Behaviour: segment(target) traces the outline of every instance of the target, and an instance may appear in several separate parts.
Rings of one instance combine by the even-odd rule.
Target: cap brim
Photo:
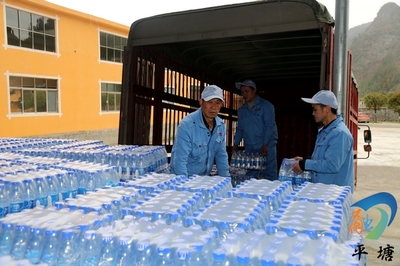
[[[301,100],[307,103],[314,104],[320,104],[320,103],[310,98],[301,98]]]
[[[238,90],[240,90],[242,86],[246,86],[246,84],[239,82],[237,83],[235,84],[237,85],[235,85]]]
[[[213,99],[220,99],[223,103],[224,101],[224,99],[218,96],[215,96],[214,95],[207,97],[203,98],[204,101],[209,101]]]

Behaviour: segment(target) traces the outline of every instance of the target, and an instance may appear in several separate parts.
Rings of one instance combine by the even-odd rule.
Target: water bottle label
[[[59,195],[57,194],[55,195],[50,195],[51,200],[52,204],[53,206],[55,202],[59,201]]]
[[[67,199],[70,195],[70,192],[62,192],[61,195],[63,200]]]
[[[77,192],[78,194],[82,194],[82,195],[86,194],[86,189],[84,188],[78,188]]]
[[[3,207],[0,207],[0,218],[2,218],[6,216],[9,212],[9,207],[7,206]]]
[[[40,205],[40,206],[47,207],[48,205],[48,201],[47,197],[42,197],[44,198],[38,198],[37,200],[39,201]]]
[[[36,200],[28,200],[24,202],[24,209],[31,209],[36,207]]]
[[[128,167],[123,166],[122,168],[121,166],[121,174],[124,178],[126,176],[128,171]]]
[[[72,190],[71,189],[70,194],[72,198],[76,198],[77,194],[78,194],[78,190]]]
[[[22,211],[24,206],[24,203],[22,202],[20,203],[11,203],[10,206],[10,213],[17,213]]]

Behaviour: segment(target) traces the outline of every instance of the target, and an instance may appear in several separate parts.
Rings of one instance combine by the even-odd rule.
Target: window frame
[[[102,80],[100,81],[99,82],[99,87],[100,95],[99,99],[100,103],[100,115],[105,114],[119,114],[120,112],[120,103],[115,102],[115,105],[114,110],[109,110],[109,104],[108,106],[108,110],[103,110],[103,93],[102,86],[103,84],[110,85],[119,85],[120,89],[119,93],[117,90],[113,91],[106,91],[107,95],[111,94],[114,95],[114,100],[118,99],[117,95],[119,95],[119,100],[121,100],[122,87],[122,83],[113,81],[106,81]],[[117,109],[117,106],[119,106],[119,109]]]
[[[16,6],[8,4],[5,4],[3,9],[4,15],[4,41],[3,45],[5,49],[18,49],[28,51],[53,55],[60,56],[59,51],[59,44],[58,23],[59,19],[58,16],[50,16],[50,15],[28,9],[22,8],[20,6]],[[7,27],[8,29],[7,20],[7,8],[11,8],[17,10],[19,13],[20,11],[29,13],[31,15],[41,16],[54,21],[54,51],[49,51],[37,49],[34,48],[34,42],[32,42],[32,48],[23,47],[21,44],[19,46],[13,45],[8,44],[8,40]],[[43,32],[44,39],[51,35],[44,33]],[[31,32],[36,35],[36,33],[32,28]],[[22,30],[19,27],[18,30]]]
[[[62,116],[61,107],[61,89],[60,82],[61,78],[59,77],[52,76],[30,75],[18,73],[12,73],[6,72],[7,90],[7,104],[8,112],[7,117],[10,119],[16,117],[29,117],[52,116]],[[21,95],[30,90],[40,92],[46,92],[46,111],[44,112],[37,111],[38,105],[37,107],[36,96],[34,99],[34,104],[35,110],[32,112],[12,112],[11,103],[12,102],[11,95],[11,90],[21,90]],[[32,86],[34,87],[24,87],[22,83],[19,87],[15,87],[10,84],[10,77],[27,78],[32,78],[35,82],[35,79],[39,79],[50,80],[56,81],[56,88],[52,89],[47,87],[43,88]],[[54,104],[58,111],[49,112],[50,107],[49,106],[49,99],[51,100],[55,99],[56,103]],[[54,90],[57,94],[55,98],[49,96],[49,92],[54,92]],[[23,100],[20,104],[24,104]]]
[[[122,65],[123,61],[123,57],[124,47],[127,43],[128,38],[126,36],[118,34],[104,30],[99,29],[98,32],[98,54],[99,62],[103,62],[115,64]],[[101,41],[101,35],[102,33],[106,34],[106,41],[108,37],[108,35],[112,35],[113,37],[120,37],[121,39],[125,39],[125,45],[122,45],[121,50],[118,49],[114,47],[115,48],[112,48],[114,52],[114,55],[116,50],[120,51],[120,61],[113,61],[105,59],[102,59],[102,47],[104,47],[107,49],[111,49],[110,47],[106,46],[102,46]],[[106,58],[108,55],[109,50],[106,50]],[[114,39],[114,45],[115,43],[115,38]]]

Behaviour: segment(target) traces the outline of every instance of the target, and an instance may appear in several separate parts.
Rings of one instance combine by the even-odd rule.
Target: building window
[[[10,109],[12,114],[46,113],[57,113],[59,109],[58,106],[58,80],[52,79],[29,77],[9,76],[10,92]]]
[[[100,33],[100,59],[105,61],[109,61],[113,62],[122,63],[122,55],[124,47],[127,43],[127,38],[125,38],[107,33],[101,32]]]
[[[47,17],[8,7],[6,7],[7,43],[9,45],[38,50],[50,52],[56,52],[55,37],[55,20]]]
[[[120,111],[121,90],[121,84],[105,83],[101,83],[101,105],[102,111],[107,112],[111,112]]]

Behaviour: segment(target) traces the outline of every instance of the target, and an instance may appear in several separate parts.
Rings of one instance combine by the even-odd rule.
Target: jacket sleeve
[[[226,131],[225,124],[223,124],[223,137],[224,135],[223,143],[217,151],[215,155],[216,166],[217,166],[218,171],[218,175],[224,177],[228,177],[230,176],[228,160],[228,155],[226,149]]]
[[[305,169],[314,171],[320,173],[338,173],[344,163],[346,156],[349,151],[353,146],[353,141],[345,132],[339,131],[332,137],[327,145],[323,158],[315,160],[316,159],[307,159],[305,162]],[[319,145],[318,143],[315,145]]]
[[[269,144],[270,140],[275,140],[274,134],[275,126],[275,113],[274,106],[270,103],[266,103],[265,105],[264,103],[263,114],[263,119],[264,133],[265,131],[263,142],[265,144]]]
[[[237,125],[236,131],[234,137],[234,145],[239,145],[243,137],[244,128],[243,127],[242,123],[240,122],[241,118],[241,111],[239,108],[238,112],[238,116]]]
[[[181,123],[178,127],[178,128],[174,143],[175,149],[175,155],[173,168],[176,175],[183,175],[188,176],[187,163],[188,165],[188,157],[190,152],[191,146],[191,138],[189,133],[189,129],[187,127],[184,123]]]

